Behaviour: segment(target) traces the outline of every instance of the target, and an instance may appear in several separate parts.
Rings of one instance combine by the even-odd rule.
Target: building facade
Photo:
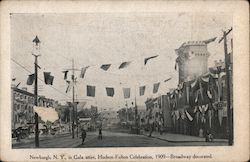
[[[208,58],[210,55],[210,54],[207,49],[207,43],[205,43],[202,41],[189,41],[184,43],[177,49],[175,51],[178,56],[176,60],[177,65],[178,63],[179,79],[179,83],[183,83],[181,82],[192,80],[201,75],[207,72],[208,70],[207,68]]]
[[[11,103],[12,101],[12,130],[16,129],[20,127],[28,127],[29,125],[33,125],[35,121],[34,118],[34,112],[33,108],[34,104],[34,94],[27,91],[27,89],[25,88],[20,89],[13,85],[12,84],[11,90],[12,98]],[[51,99],[49,99],[43,96],[38,96],[38,106],[42,106],[46,107],[50,106],[53,107],[57,105],[59,103]]]

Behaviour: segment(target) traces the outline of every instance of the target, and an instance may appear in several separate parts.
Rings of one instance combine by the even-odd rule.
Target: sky
[[[144,102],[147,98],[154,97],[164,94],[171,88],[177,87],[178,77],[178,73],[174,68],[176,56],[175,49],[179,48],[181,44],[187,41],[200,41],[215,37],[221,38],[222,34],[222,30],[226,30],[232,26],[232,16],[224,13],[198,13],[168,12],[164,13],[86,13],[64,14],[11,14],[11,58],[23,66],[24,69],[11,60],[11,73],[13,78],[16,78],[15,84],[21,82],[20,87],[27,87],[29,92],[33,92],[33,86],[26,85],[26,81],[29,74],[34,71],[34,57],[31,52],[39,52],[41,56],[38,59],[39,67],[39,78],[43,80],[43,72],[50,72],[55,77],[53,86],[45,85],[43,81],[38,81],[38,94],[57,100],[62,104],[72,100],[72,91],[65,93],[67,85],[63,77],[62,71],[72,67],[72,60],[74,60],[75,68],[80,69],[86,66],[90,66],[87,71],[83,79],[79,77],[81,71],[76,71],[77,80],[76,89],[76,99],[82,102],[87,102],[86,106],[95,105],[102,109],[109,108],[117,109],[123,107],[127,101],[129,107],[136,97],[137,104],[145,106]],[[224,54],[223,49],[223,43],[218,44],[218,39],[208,45],[208,50],[211,54],[208,61],[208,67],[214,66],[214,60],[223,59]],[[96,97],[86,97],[86,85],[91,85],[96,86]],[[37,34],[41,42],[40,47],[40,51],[35,51],[32,41]],[[124,100],[122,91],[122,87],[131,88],[131,98]],[[114,97],[107,97],[105,87],[114,87],[115,91]],[[160,55],[156,58],[151,60],[144,67],[144,58],[155,55]],[[153,84],[161,81],[158,93],[153,94]],[[119,65],[125,61],[131,61],[130,65],[126,68],[122,69],[118,69]],[[145,96],[139,96],[139,86],[146,86]],[[104,71],[99,67],[103,64],[112,64],[108,71]],[[168,78],[172,78],[169,82],[162,82]]]

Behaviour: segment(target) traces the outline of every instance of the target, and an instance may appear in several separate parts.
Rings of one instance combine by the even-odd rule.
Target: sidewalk
[[[151,136],[153,138],[155,138],[169,142],[177,142],[175,143],[180,142],[180,143],[185,142],[205,142],[205,138],[203,136],[203,138],[195,136],[191,136],[182,134],[166,133],[163,133],[161,136],[159,132],[153,132]],[[228,142],[228,140],[226,139],[215,139],[212,141],[217,142]],[[144,134],[142,135],[148,136],[149,134],[149,132],[144,132]]]

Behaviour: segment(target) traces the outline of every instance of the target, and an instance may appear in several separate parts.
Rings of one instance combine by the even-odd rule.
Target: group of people
[[[87,134],[85,129],[83,127],[82,129],[81,137],[82,139],[82,145],[83,145]],[[99,127],[99,132],[98,139],[101,140],[102,140],[102,127]]]

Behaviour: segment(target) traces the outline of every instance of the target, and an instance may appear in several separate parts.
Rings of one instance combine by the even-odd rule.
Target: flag
[[[138,88],[140,89],[139,90],[140,96],[143,96],[144,95],[146,86],[142,86]]]
[[[120,64],[119,69],[121,69],[126,67],[132,62],[124,62]]]
[[[70,83],[72,83],[70,81],[66,81],[68,85],[66,91],[67,94],[70,90],[71,88],[72,87]]]
[[[95,97],[95,86],[93,86],[87,85],[87,96],[94,97]]]
[[[114,88],[108,87],[106,87],[107,96],[113,97],[114,95]]]
[[[189,114],[187,110],[185,110],[186,115],[189,120],[192,121],[193,121],[193,117]]]
[[[16,79],[17,78],[12,78],[13,83]]]
[[[90,66],[85,66],[87,67],[83,67],[81,70],[80,78],[84,78],[86,71],[89,67]]]
[[[35,74],[30,74],[27,80],[27,85],[32,85],[35,79]]]
[[[106,71],[110,68],[111,64],[103,64],[103,66],[102,64],[100,68]]]
[[[153,85],[153,93],[157,93],[159,88],[160,82],[156,83]]]
[[[148,57],[144,59],[144,65],[146,65],[149,60],[155,58],[159,56],[157,55],[149,57]]]
[[[52,76],[51,77],[50,72],[44,72],[44,78],[45,84],[53,85],[54,76]]]
[[[67,78],[67,75],[69,71],[67,69],[66,71],[62,71],[64,74],[64,80],[68,79]]]
[[[130,98],[130,88],[123,88],[124,98],[127,99],[125,98]]]
[[[217,37],[212,38],[207,40],[202,41],[206,44],[208,44],[215,41]]]
[[[163,81],[166,82],[172,79],[173,78],[169,78],[165,80]]]

